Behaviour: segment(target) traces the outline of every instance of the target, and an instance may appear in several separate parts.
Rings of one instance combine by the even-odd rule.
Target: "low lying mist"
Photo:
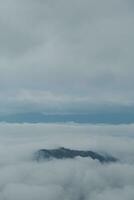
[[[1,123],[0,126],[0,200],[47,200],[96,200],[133,200],[134,194],[133,185],[134,187],[134,140],[134,125],[97,125],[63,124],[13,124]],[[119,162],[109,163],[100,163],[97,159],[94,160],[88,157],[76,157],[72,159],[54,159],[38,162],[32,158],[34,153],[41,149],[50,149],[59,148],[61,147],[84,151],[89,150],[94,151],[100,154],[110,155],[119,159]]]

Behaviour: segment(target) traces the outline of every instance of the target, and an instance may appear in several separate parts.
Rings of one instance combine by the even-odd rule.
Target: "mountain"
[[[78,156],[83,157],[88,157],[94,160],[97,160],[101,162],[102,163],[115,162],[119,159],[113,157],[109,155],[102,155],[98,153],[91,151],[74,150],[62,147],[61,148],[55,149],[41,149],[35,153],[35,160],[39,161],[44,160],[53,159],[51,158],[60,159],[68,159],[68,158],[72,159]]]

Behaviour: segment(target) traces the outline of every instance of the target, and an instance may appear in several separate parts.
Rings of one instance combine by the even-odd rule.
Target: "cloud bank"
[[[72,0],[64,1],[59,0],[55,1],[41,0],[37,1],[33,0],[23,1],[17,0],[9,1],[0,0],[0,28],[1,32],[0,37],[0,107],[3,113],[22,112],[27,109],[31,111],[42,110],[49,114],[49,107],[56,112],[83,112],[91,108],[98,109],[98,107],[102,109],[107,105],[111,111],[113,107],[129,105],[133,107],[133,102],[134,98],[133,93],[133,63],[133,52],[134,30],[133,26],[134,12],[134,3],[130,0],[126,1],[118,0],[102,0],[101,2],[97,0]]]
[[[51,200],[65,199],[72,200],[87,200],[91,199],[98,200],[114,199],[123,200],[132,200],[134,195],[133,189],[134,181],[134,170],[133,166],[134,162],[133,156],[134,148],[134,136],[133,138],[134,125],[90,125],[68,124],[0,124],[0,199],[3,200],[38,200],[36,199],[42,200],[46,199]],[[54,159],[48,162],[47,161],[38,163],[32,160],[32,156],[35,151],[41,148],[51,148],[58,147],[62,146],[75,149],[90,149],[99,152],[107,153],[115,156],[119,158],[121,162],[106,164],[102,164],[89,158],[79,158],[63,160],[56,160]]]

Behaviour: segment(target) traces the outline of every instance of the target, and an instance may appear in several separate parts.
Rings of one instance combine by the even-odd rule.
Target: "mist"
[[[133,133],[134,129],[134,125],[90,125],[86,124],[82,125],[73,123],[59,124],[13,124],[1,123],[0,126],[0,200],[45,200],[43,199],[52,200],[57,200],[61,199],[66,200],[88,200],[92,199],[97,200],[113,200],[111,199],[120,200],[129,200],[133,199],[134,193],[133,189],[134,181],[134,160],[133,156],[134,148],[134,138]],[[77,157],[73,159],[60,159],[62,160],[53,159],[46,161],[39,162],[33,160],[33,156],[36,151],[42,148],[56,148],[58,147],[65,147],[80,150],[92,150],[101,153],[105,153],[116,157],[120,160],[115,163],[102,164],[99,161],[86,158]]]

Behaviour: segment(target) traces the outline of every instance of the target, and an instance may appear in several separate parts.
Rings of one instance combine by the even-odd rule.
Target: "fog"
[[[120,200],[131,200],[134,196],[134,192],[133,188],[134,184],[134,160],[133,156],[134,150],[134,136],[133,138],[134,125],[83,125],[70,123],[66,124],[11,124],[1,123],[0,126],[0,200],[45,200],[60,200],[58,199],[67,200],[113,200],[111,199]],[[119,162],[115,163],[103,164],[96,160],[93,160],[89,158],[83,158],[77,157],[74,159],[67,159],[59,160],[53,159],[49,161],[39,162],[33,160],[34,153],[41,148],[53,148],[60,147],[62,146],[74,149],[91,150],[101,153],[106,153],[118,158]]]

